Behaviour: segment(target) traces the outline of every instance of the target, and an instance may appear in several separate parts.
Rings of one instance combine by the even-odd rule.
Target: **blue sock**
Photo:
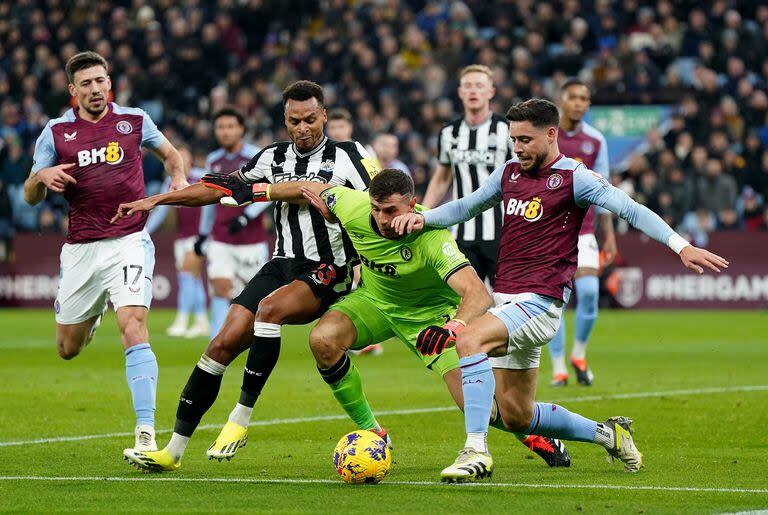
[[[201,278],[193,276],[194,285],[193,290],[193,296],[192,311],[198,316],[207,318],[207,303],[205,287]]]
[[[222,297],[214,296],[211,300],[211,339],[218,333],[224,321],[230,305],[230,299]]]
[[[178,272],[177,276],[179,285],[177,297],[177,310],[179,314],[186,315],[188,316],[192,310],[194,301],[194,284],[195,278],[190,272]]]
[[[577,304],[575,311],[575,333],[574,337],[575,341],[585,343],[587,342],[592,331],[598,312],[599,288],[599,280],[597,276],[583,276],[575,280],[575,284]]]
[[[481,353],[458,359],[462,374],[462,386],[464,401],[465,425],[466,433],[487,433],[488,429],[492,406],[495,384],[492,368],[487,354]]]
[[[534,413],[531,425],[524,433],[551,437],[566,440],[589,442],[594,442],[598,423],[582,416],[571,412],[559,405],[546,403],[535,403]]]
[[[548,347],[550,355],[553,358],[564,356],[565,350],[565,321],[564,316],[561,320],[559,328],[555,335],[549,343]]]
[[[146,424],[154,427],[154,418],[156,399],[156,389],[158,374],[158,366],[156,358],[148,343],[143,343],[125,349],[126,363],[126,376],[129,388],[131,392],[133,404],[137,419],[137,424]]]

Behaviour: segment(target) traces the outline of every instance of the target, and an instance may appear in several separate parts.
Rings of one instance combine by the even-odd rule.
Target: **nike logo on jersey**
[[[511,181],[515,181],[519,178],[521,174],[519,173],[512,173],[511,176]]]

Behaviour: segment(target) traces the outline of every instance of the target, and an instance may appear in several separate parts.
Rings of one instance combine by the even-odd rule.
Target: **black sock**
[[[177,410],[174,432],[186,437],[190,437],[199,424],[204,414],[211,408],[217,397],[222,382],[223,374],[216,375],[195,366],[182,393]]]
[[[278,332],[278,336],[254,336],[253,341],[248,354],[246,366],[244,372],[240,398],[239,403],[248,407],[253,407],[262,390],[278,361],[280,350],[280,337]]]
[[[318,370],[324,381],[330,385],[336,383],[346,375],[351,366],[351,361],[345,352],[340,359],[332,366],[326,369],[322,369],[318,366]]]

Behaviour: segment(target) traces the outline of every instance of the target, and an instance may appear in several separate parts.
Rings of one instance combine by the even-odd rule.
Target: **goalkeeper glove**
[[[431,325],[424,329],[418,334],[417,339],[416,348],[422,355],[429,356],[441,353],[447,348],[454,346],[456,341],[456,335],[467,325],[462,320],[456,319],[452,319],[442,327]]]
[[[230,207],[247,205],[253,202],[265,202],[270,200],[269,195],[269,185],[264,183],[246,184],[234,176],[227,174],[215,173],[211,173],[202,177],[201,181],[206,187],[219,190],[225,193],[227,196],[221,199],[221,203]]]

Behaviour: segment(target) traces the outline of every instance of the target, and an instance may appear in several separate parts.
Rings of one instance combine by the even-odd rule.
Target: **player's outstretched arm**
[[[502,196],[501,180],[506,164],[496,169],[482,186],[469,195],[447,203],[435,209],[423,212],[424,224],[426,226],[445,228],[467,221],[488,209],[495,207],[501,202]]]
[[[420,230],[427,226],[444,228],[464,222],[476,216],[480,213],[495,206],[500,202],[502,197],[501,186],[501,179],[505,165],[495,170],[484,184],[470,195],[447,203],[435,209],[419,213],[408,213],[394,218],[392,223],[393,227],[400,235]]]
[[[302,189],[313,191],[318,194],[332,186],[326,184],[309,181],[288,181],[275,184],[260,182],[249,184],[242,181],[234,174],[211,173],[204,176],[200,181],[205,187],[222,192],[221,204],[229,206],[244,206],[256,202],[282,201],[293,203],[307,203],[307,199],[303,196]]]
[[[289,181],[271,185],[269,187],[269,195],[271,199],[293,203],[309,203],[309,199],[305,195],[305,191],[318,197],[324,191],[332,187],[332,185],[310,181]]]
[[[604,178],[590,171],[584,167],[579,167],[574,173],[574,197],[578,205],[595,204],[613,212],[650,237],[666,245],[678,254],[683,264],[691,270],[700,274],[707,268],[716,272],[728,267],[729,262],[720,256],[703,249],[692,246],[684,238],[678,234],[654,212],[633,200],[623,191],[610,185]]]
[[[110,222],[113,223],[124,217],[129,216],[137,212],[148,211],[152,210],[156,205],[177,205],[191,207],[196,207],[211,204],[215,204],[224,194],[219,191],[207,188],[201,184],[195,184],[182,189],[160,194],[149,197],[132,202],[120,204],[116,213]]]

